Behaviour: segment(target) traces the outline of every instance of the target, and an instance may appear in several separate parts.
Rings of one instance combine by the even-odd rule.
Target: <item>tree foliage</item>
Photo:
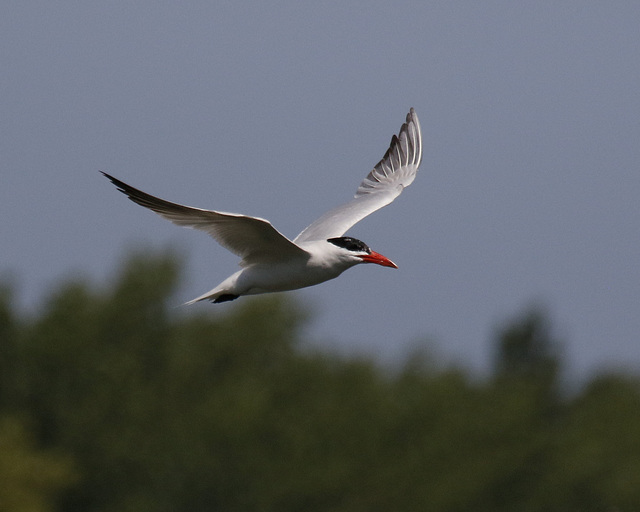
[[[4,288],[0,294],[0,483],[0,511],[138,512],[191,511],[439,511],[640,510],[640,387],[634,378],[617,375],[601,376],[570,397],[562,395],[558,382],[562,362],[543,313],[531,311],[509,323],[495,337],[495,373],[481,382],[459,369],[435,369],[410,361],[403,370],[391,371],[366,360],[344,358],[303,347],[300,332],[307,313],[284,296],[245,299],[226,308],[187,315],[170,300],[179,279],[179,264],[170,255],[132,256],[106,290],[81,281],[63,283],[34,317],[19,316],[11,307],[11,294]]]

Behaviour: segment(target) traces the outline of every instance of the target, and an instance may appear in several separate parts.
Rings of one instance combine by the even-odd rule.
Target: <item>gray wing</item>
[[[389,148],[382,159],[367,176],[359,186],[355,195],[352,200],[327,212],[306,228],[294,239],[294,243],[298,243],[316,240],[323,240],[334,237],[340,237],[352,226],[373,212],[389,204],[407,187],[413,182],[422,159],[422,146],[421,131],[418,117],[412,107],[406,117],[406,121],[402,126],[398,135],[393,136]]]
[[[206,232],[224,247],[242,258],[241,265],[245,266],[250,264],[280,261],[287,258],[302,257],[307,258],[309,254],[292,242],[273,227],[270,222],[264,219],[242,215],[201,209],[182,205],[163,200],[141,191],[103,172],[102,174],[106,177],[122,192],[128,196],[130,200],[151,210],[178,225],[201,230]]]

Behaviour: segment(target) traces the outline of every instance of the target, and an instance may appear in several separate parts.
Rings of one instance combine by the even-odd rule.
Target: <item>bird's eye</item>
[[[357,239],[350,237],[338,237],[329,239],[327,241],[337,246],[353,252],[363,252],[369,254],[371,251],[369,247],[363,242]]]

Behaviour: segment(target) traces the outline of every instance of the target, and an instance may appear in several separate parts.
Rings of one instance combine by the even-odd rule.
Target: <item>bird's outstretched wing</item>
[[[151,210],[178,225],[201,230],[206,232],[224,247],[242,258],[241,265],[245,266],[256,263],[264,263],[283,260],[289,257],[301,257],[306,258],[310,255],[279,232],[267,220],[243,215],[206,210],[182,205],[163,200],[141,191],[103,172],[102,174],[106,177],[122,192],[128,196],[130,200]]]
[[[402,191],[406,187],[412,183],[422,159],[422,148],[421,131],[418,117],[412,107],[406,117],[406,121],[402,126],[398,135],[393,136],[389,148],[382,159],[362,182],[352,200],[327,212],[306,228],[294,239],[294,243],[327,239],[341,236],[352,226],[370,214],[392,202]]]

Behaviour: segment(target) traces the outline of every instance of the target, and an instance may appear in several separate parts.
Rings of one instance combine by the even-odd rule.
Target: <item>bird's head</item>
[[[340,249],[340,256],[344,259],[353,263],[354,265],[360,263],[374,263],[383,266],[394,268],[398,268],[396,264],[384,256],[372,250],[363,242],[357,239],[350,237],[329,238],[327,241]]]

